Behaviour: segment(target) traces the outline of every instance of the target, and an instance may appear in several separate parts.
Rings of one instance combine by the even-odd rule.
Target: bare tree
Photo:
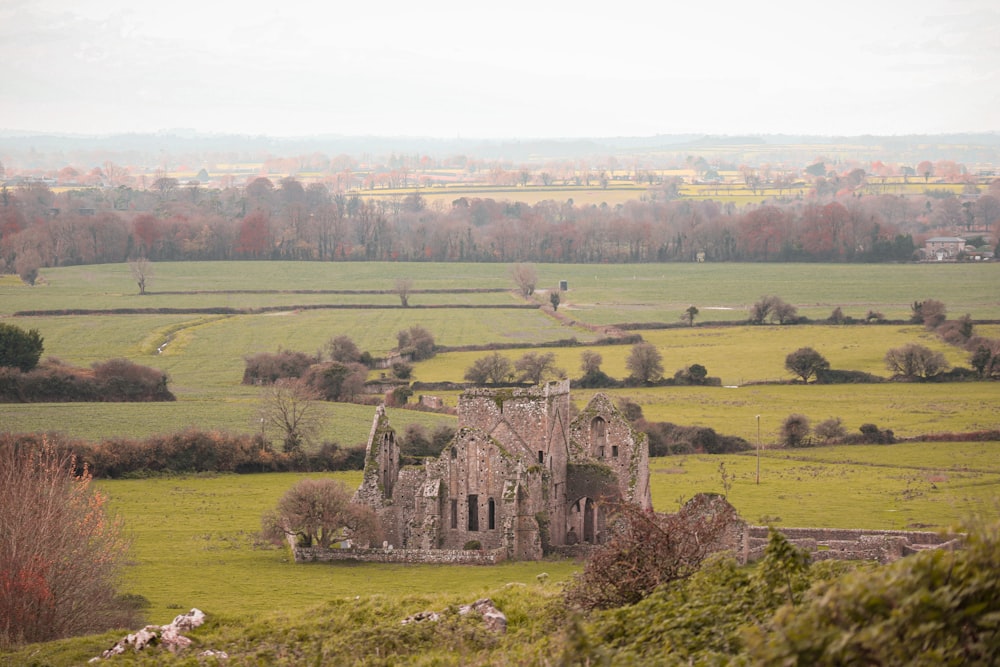
[[[34,286],[42,263],[38,251],[33,249],[28,249],[23,252],[18,254],[14,267],[18,275],[24,283],[30,286]]]
[[[508,358],[494,351],[492,354],[479,358],[465,372],[464,379],[475,384],[483,384],[490,383],[497,384],[509,381],[513,376],[513,366]]]
[[[776,296],[764,296],[751,307],[749,322],[752,324],[763,324],[769,320],[781,324],[786,324],[794,322],[797,317],[797,308]]]
[[[626,361],[626,366],[631,373],[631,377],[635,380],[642,383],[653,382],[660,379],[663,373],[662,356],[653,344],[644,342],[634,345]]]
[[[152,280],[153,276],[153,271],[152,262],[143,256],[141,256],[128,262],[131,273],[139,288],[140,295],[145,295],[148,286]]]
[[[515,362],[515,370],[519,372],[521,381],[526,381],[535,384],[539,384],[546,378],[552,376],[565,377],[565,372],[555,366],[555,355],[551,352],[542,354],[533,352],[528,352]]]
[[[354,341],[348,335],[340,335],[330,339],[325,346],[327,352],[331,360],[346,363],[351,363],[358,362],[361,357],[361,353]]]
[[[601,371],[600,367],[603,361],[602,355],[592,350],[584,350],[581,354],[581,364],[580,368],[584,375],[588,375]]]
[[[395,286],[394,290],[400,299],[402,307],[408,307],[408,300],[413,288],[413,280],[406,278],[400,278],[395,280]]]
[[[943,354],[932,350],[920,344],[910,343],[901,347],[888,350],[885,356],[885,364],[894,376],[909,379],[927,379],[940,374],[947,370],[949,365]]]
[[[351,493],[342,482],[329,479],[303,479],[286,492],[279,502],[277,509],[266,514],[262,519],[262,533],[265,538],[279,544],[289,537],[294,537],[299,545],[328,548],[336,541],[348,538],[363,544],[382,539],[378,518],[369,506],[351,503]]]
[[[277,431],[283,442],[283,449],[286,453],[299,451],[319,433],[322,425],[322,417],[319,410],[317,392],[301,379],[282,378],[266,388],[261,399],[260,416],[265,429]]]
[[[533,264],[523,264],[519,263],[514,265],[511,270],[511,275],[516,285],[522,296],[527,297],[531,296],[534,292],[537,284],[537,273]]]

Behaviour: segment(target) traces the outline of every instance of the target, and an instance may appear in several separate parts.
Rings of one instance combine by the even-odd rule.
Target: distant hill
[[[0,130],[0,161],[7,165],[28,169],[57,169],[70,163],[81,167],[96,166],[109,159],[122,164],[157,165],[167,155],[172,161],[202,164],[208,160],[259,161],[267,157],[316,154],[355,156],[422,155],[437,157],[463,155],[471,158],[527,164],[547,161],[641,157],[660,166],[699,154],[753,165],[762,162],[810,163],[819,153],[834,159],[877,160],[908,163],[923,160],[947,159],[968,164],[1000,164],[1000,133],[847,137],[810,135],[704,135],[686,134],[631,137],[497,139],[322,135],[293,137],[279,137],[201,133],[192,130],[180,129],[151,133],[103,135],[47,134]]]

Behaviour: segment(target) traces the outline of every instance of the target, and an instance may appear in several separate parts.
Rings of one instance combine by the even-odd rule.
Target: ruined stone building
[[[364,477],[353,501],[371,506],[381,519],[387,541],[395,550],[418,551],[461,550],[473,547],[497,553],[500,559],[537,559],[549,550],[576,544],[601,542],[607,530],[601,500],[626,501],[651,509],[647,436],[633,428],[605,394],[597,394],[577,416],[571,419],[569,381],[528,388],[469,389],[459,398],[457,434],[436,459],[427,460],[423,465],[401,468],[399,447],[384,408],[378,407],[367,445]]]

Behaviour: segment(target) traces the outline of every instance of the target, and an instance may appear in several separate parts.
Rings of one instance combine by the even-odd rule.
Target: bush
[[[57,360],[50,359],[27,373],[11,368],[0,369],[0,402],[116,402],[171,401],[176,399],[167,387],[169,379],[162,371],[137,364],[125,359],[114,359],[93,364],[90,370],[64,365]]]
[[[909,343],[899,348],[893,348],[887,351],[885,358],[886,366],[895,377],[908,380],[933,378],[947,370],[949,365],[942,353],[931,350],[925,346],[913,343]]]
[[[332,338],[327,342],[325,347],[330,360],[345,363],[360,362],[361,354],[357,346],[351,338],[345,335],[341,335]]]
[[[962,317],[955,320],[949,320],[942,323],[936,328],[935,333],[944,341],[949,344],[961,347],[966,345],[973,336],[974,326],[968,313]]]
[[[765,296],[751,306],[749,323],[759,325],[763,324],[769,321],[781,324],[793,324],[798,321],[797,308],[776,296]]]
[[[434,337],[429,331],[422,327],[418,326],[414,326],[406,330],[402,330],[397,333],[398,352],[403,355],[409,355],[413,361],[418,361],[428,359],[434,356],[436,351]]]
[[[368,375],[368,369],[363,364],[355,362],[351,363],[329,362],[329,363],[312,365],[305,371],[302,377],[306,385],[316,392],[319,398],[329,401],[349,402],[362,392]]]
[[[136,624],[135,606],[118,596],[115,586],[128,557],[129,542],[123,535],[121,522],[105,512],[105,497],[90,487],[91,476],[86,469],[78,474],[75,460],[66,452],[59,452],[45,441],[39,447],[6,441],[0,444],[0,558],[0,649],[27,642],[45,641]]]
[[[862,371],[840,370],[828,369],[818,369],[816,373],[816,383],[821,384],[844,384],[867,383],[880,383],[885,381],[884,378]]]
[[[816,436],[822,439],[826,442],[830,442],[841,439],[847,434],[840,417],[825,420],[816,425],[814,432]]]
[[[648,422],[640,419],[635,426],[646,433],[649,441],[650,456],[666,456],[701,452],[709,454],[718,454],[735,453],[752,449],[752,445],[744,439],[736,436],[719,435],[714,429],[708,427],[682,426],[667,422]]]
[[[1000,634],[997,630],[1000,607],[1000,525],[994,519],[970,529],[963,549],[955,551],[929,550],[899,560],[883,568],[855,572],[830,583],[803,599],[799,605],[779,610],[770,623],[754,625],[747,636],[749,648],[748,664],[902,665],[915,664],[960,665],[994,665],[1000,652]]]
[[[603,507],[611,513],[608,524],[611,535],[608,541],[596,549],[567,589],[566,598],[570,604],[585,609],[608,609],[637,603],[663,584],[686,578],[697,570],[706,556],[723,548],[726,532],[737,517],[735,509],[719,496],[701,493],[685,505],[676,515],[658,515],[629,503]]]
[[[102,362],[92,364],[94,376],[98,383],[98,391],[105,401],[131,402],[136,401],[171,401],[176,399],[167,389],[168,377],[157,369],[136,364],[126,359],[120,358]]]
[[[678,385],[707,385],[709,380],[706,367],[700,364],[692,364],[686,368],[676,371],[673,377],[674,383]]]
[[[394,362],[391,367],[393,375],[397,378],[403,380],[407,380],[412,376],[413,366],[408,363],[399,361],[401,362]]]
[[[945,321],[946,317],[946,308],[944,303],[938,300],[929,299],[922,302],[918,301],[914,302],[911,306],[912,313],[911,318],[911,322],[919,324],[923,324],[929,329],[935,329]]]
[[[857,436],[847,436],[844,440],[846,444],[892,444],[895,440],[893,431],[889,430],[882,430],[876,425],[872,423],[864,423],[859,428],[861,434],[860,438]]]
[[[303,376],[309,367],[320,360],[316,357],[300,352],[280,350],[276,353],[259,353],[246,358],[245,361],[246,365],[243,377],[242,383],[249,385],[270,385],[283,378],[299,378]]]
[[[807,417],[801,414],[792,414],[785,419],[780,430],[781,441],[784,446],[794,448],[812,446],[812,442],[809,436],[811,430],[810,423]]]

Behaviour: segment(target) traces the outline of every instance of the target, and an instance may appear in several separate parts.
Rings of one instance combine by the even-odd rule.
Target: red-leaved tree
[[[45,441],[41,447],[26,443],[8,442],[0,443],[0,648],[135,625],[135,607],[117,594],[116,585],[131,542],[124,536],[120,520],[105,513],[105,496],[90,488],[91,476],[87,470],[77,471],[75,460],[66,452],[58,452]]]

